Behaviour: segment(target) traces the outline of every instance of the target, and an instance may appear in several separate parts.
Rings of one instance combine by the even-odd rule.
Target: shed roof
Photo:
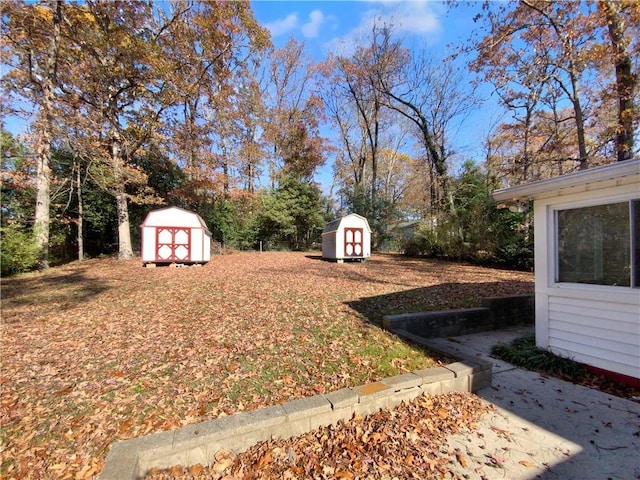
[[[153,210],[148,213],[142,224],[143,227],[151,227],[155,226],[168,227],[178,226],[203,228],[206,234],[212,236],[205,222],[197,213],[178,207],[173,206],[164,208]],[[179,217],[180,221],[176,221]]]
[[[364,217],[355,213],[353,213],[331,221],[326,224],[323,233],[326,233],[336,231],[340,228],[340,225],[344,220],[355,217],[363,221],[367,229],[370,233],[370,228],[367,219]]]
[[[597,184],[604,186],[612,182],[619,182],[623,180],[627,183],[640,182],[640,158],[610,164],[576,172],[569,174],[503,189],[496,190],[493,194],[494,200],[503,201],[527,198],[531,199],[543,196],[549,196],[555,194],[559,195],[571,189],[584,188]]]

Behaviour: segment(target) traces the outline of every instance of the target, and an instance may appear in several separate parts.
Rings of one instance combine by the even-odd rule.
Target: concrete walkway
[[[493,385],[476,393],[496,406],[496,410],[484,416],[477,432],[449,437],[448,448],[458,452],[459,461],[456,472],[471,479],[507,479],[511,480],[544,479],[574,480],[640,479],[640,403],[615,397],[598,391],[524,370],[490,356],[491,347],[499,343],[506,343],[533,330],[527,327],[457,337],[452,339],[429,339],[465,354],[493,361]]]

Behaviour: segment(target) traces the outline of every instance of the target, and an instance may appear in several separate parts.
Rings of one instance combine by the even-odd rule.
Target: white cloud
[[[395,34],[401,37],[414,36],[427,40],[434,40],[441,32],[441,23],[440,19],[441,13],[436,10],[440,8],[437,4],[428,0],[412,1],[380,0],[373,0],[368,2],[376,6],[363,13],[359,25],[343,36],[332,39],[324,46],[327,50],[337,54],[348,55],[354,53],[357,46],[368,42],[374,25],[381,26],[390,26]]]
[[[300,31],[305,38],[314,38],[318,37],[321,26],[327,22],[331,17],[325,16],[321,10],[316,9],[311,12],[308,17],[308,21],[300,26],[300,21],[297,13],[291,13],[284,17],[265,24],[265,26],[271,33],[272,37],[276,37],[284,35],[291,34],[296,31]]]
[[[275,37],[287,34],[291,32],[297,28],[298,24],[298,17],[297,13],[291,13],[284,18],[275,20],[264,25],[271,33],[272,36]]]
[[[315,38],[318,36],[319,30],[322,25],[326,19],[323,13],[319,10],[313,10],[309,15],[309,21],[302,26],[302,32],[305,38]]]
[[[434,11],[433,8],[438,8],[437,4],[426,1],[418,2],[405,2],[398,4],[396,9],[389,14],[387,16],[392,24],[397,27],[400,32],[422,36],[430,36],[438,34],[441,28],[439,12]]]

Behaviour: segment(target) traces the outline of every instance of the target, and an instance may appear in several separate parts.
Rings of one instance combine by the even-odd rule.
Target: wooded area
[[[493,188],[532,181],[635,156],[640,5],[632,0],[567,2],[527,0],[485,5],[476,19],[478,28],[455,55],[443,58],[427,47],[408,49],[390,25],[376,24],[351,56],[331,54],[319,62],[308,57],[303,44],[292,38],[284,48],[273,48],[268,31],[257,23],[249,3],[188,0],[165,2],[91,0],[85,2],[4,0],[2,6],[2,115],[26,119],[29,132],[16,138],[2,125],[2,275],[117,251],[120,260],[132,258],[139,247],[139,226],[148,211],[162,205],[176,205],[199,212],[221,247],[307,249],[317,244],[324,222],[351,211],[367,217],[373,230],[373,248],[529,268],[532,261],[528,205],[500,209],[491,198]],[[494,125],[484,141],[484,158],[465,158],[453,142],[453,133],[470,111],[481,107],[469,83],[490,82],[512,120]],[[335,175],[330,192],[323,192],[316,181],[319,168],[330,161]],[[457,56],[471,59],[466,72],[458,69]],[[334,129],[334,138],[323,137],[324,128]]]

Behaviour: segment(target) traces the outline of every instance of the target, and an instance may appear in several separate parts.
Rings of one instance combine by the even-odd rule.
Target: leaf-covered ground
[[[472,430],[481,416],[492,407],[473,394],[464,392],[454,392],[434,397],[423,396],[392,409],[385,409],[364,417],[356,416],[351,421],[317,429],[294,438],[263,442],[236,456],[233,452],[223,450],[217,453],[215,463],[209,466],[196,465],[186,468],[178,466],[165,470],[154,470],[146,476],[146,480],[190,480],[201,479],[216,480],[335,479],[353,480],[358,479],[460,479],[464,478],[451,471],[452,464],[467,467],[467,457],[459,450],[448,448],[446,441],[448,435]]]
[[[384,313],[478,306],[481,297],[533,292],[532,274],[377,254],[365,263],[328,263],[305,253],[237,253],[215,257],[204,267],[145,269],[138,260],[124,262],[111,259],[97,259],[2,280],[1,371],[0,382],[1,478],[88,478],[100,471],[112,442],[298,398],[356,385],[435,364],[440,360],[402,342],[378,327]]]

